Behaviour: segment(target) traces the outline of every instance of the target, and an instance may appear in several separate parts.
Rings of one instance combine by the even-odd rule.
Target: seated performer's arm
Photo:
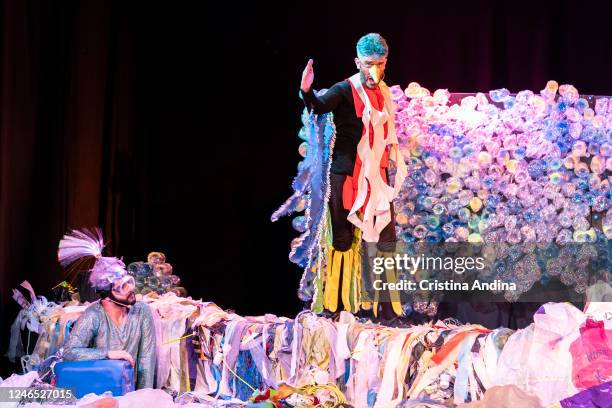
[[[156,339],[154,321],[149,306],[143,303],[141,322],[141,333],[137,363],[137,389],[148,388],[154,388],[154,377],[156,365]]]
[[[94,360],[106,359],[109,349],[103,348],[91,347],[99,326],[98,316],[90,306],[82,314],[75,323],[70,332],[69,337],[64,346],[63,356],[66,361]]]
[[[317,114],[327,113],[333,111],[341,101],[343,97],[340,91],[340,82],[331,87],[325,94],[318,96],[315,95],[311,88],[312,83],[314,79],[314,74],[312,66],[314,60],[310,59],[307,64],[303,72],[300,93],[307,108]]]
[[[88,307],[77,320],[70,333],[69,337],[64,346],[64,350],[62,356],[67,361],[97,360],[106,359],[123,359],[129,361],[134,367],[134,359],[127,351],[121,350],[109,350],[106,348],[99,348],[91,345],[93,344],[99,327],[99,315],[95,307]]]

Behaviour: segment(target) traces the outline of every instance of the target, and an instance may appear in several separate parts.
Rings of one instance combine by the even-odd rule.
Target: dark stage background
[[[288,218],[272,225],[268,217],[288,195],[299,157],[297,153],[300,105],[297,93],[301,72],[309,56],[315,60],[315,88],[326,87],[353,74],[354,43],[361,35],[375,30],[385,35],[391,48],[386,82],[405,86],[413,80],[432,90],[442,86],[453,92],[485,91],[504,86],[514,92],[524,89],[540,90],[548,79],[574,84],[584,94],[612,95],[612,54],[608,14],[603,2],[580,5],[576,2],[463,2],[446,6],[438,2],[297,2],[293,5],[263,5],[252,2],[167,2],[157,4],[122,1],[42,1],[18,0],[0,2],[0,352],[8,347],[8,329],[18,310],[9,294],[25,278],[43,295],[63,277],[56,260],[57,242],[68,227],[102,226],[110,242],[107,253],[124,257],[126,262],[144,259],[150,250],[163,250],[191,294],[248,315],[271,313],[292,316],[302,308],[296,293],[301,272],[286,260],[290,241],[294,236]]]

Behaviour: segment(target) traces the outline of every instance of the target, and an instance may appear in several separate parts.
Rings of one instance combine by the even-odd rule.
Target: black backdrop
[[[18,311],[9,293],[25,278],[43,295],[63,276],[55,260],[56,244],[67,227],[102,225],[109,242],[109,253],[123,256],[127,262],[144,259],[150,250],[163,250],[191,294],[245,314],[273,313],[292,316],[302,307],[295,295],[301,272],[287,261],[288,245],[293,236],[288,219],[271,224],[268,216],[290,193],[290,182],[296,170],[300,105],[297,95],[300,74],[308,57],[315,59],[315,88],[326,87],[353,74],[354,45],[359,36],[374,30],[384,34],[391,48],[386,82],[405,86],[413,80],[430,89],[444,87],[453,92],[485,91],[504,86],[512,91],[541,89],[548,79],[574,84],[582,94],[612,94],[612,47],[606,3],[548,2],[396,2],[297,2],[283,5],[234,2],[147,2],[66,0],[58,1],[7,0],[0,7],[0,303],[0,351],[6,351],[9,326]]]

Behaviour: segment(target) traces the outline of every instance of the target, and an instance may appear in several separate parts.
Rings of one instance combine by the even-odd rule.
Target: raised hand
[[[308,92],[310,89],[312,85],[314,78],[313,64],[313,60],[309,59],[307,64],[303,72],[301,81],[301,85],[300,87],[303,92]]]

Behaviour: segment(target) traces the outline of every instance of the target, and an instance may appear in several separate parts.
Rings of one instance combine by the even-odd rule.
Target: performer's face
[[[135,283],[134,279],[131,275],[127,275],[122,278],[118,280],[113,283],[112,292],[112,297],[117,301],[124,304],[128,305],[132,305],[136,302],[135,289]]]
[[[384,77],[384,73],[386,65],[387,57],[366,56],[359,58],[355,58],[356,66],[360,73],[362,83],[369,88],[375,88]]]

